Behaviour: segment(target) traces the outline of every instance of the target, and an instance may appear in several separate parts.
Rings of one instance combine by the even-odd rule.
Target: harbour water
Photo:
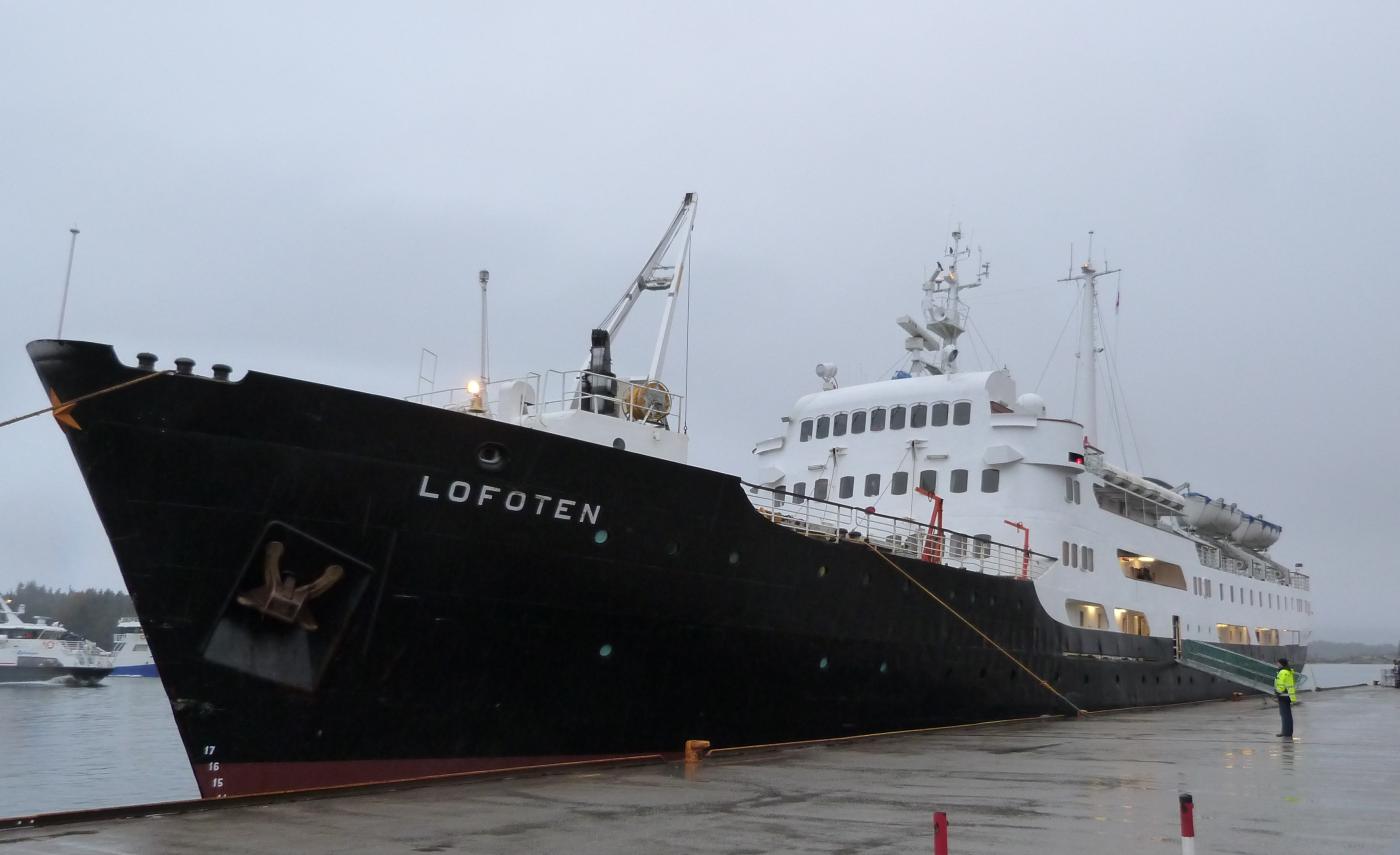
[[[0,817],[197,798],[198,793],[178,737],[164,691],[156,678],[109,678],[96,688],[86,688],[50,683],[0,685],[0,713],[5,743],[0,751]],[[1321,688],[1370,683],[1380,677],[1381,665],[1324,664],[1308,666],[1305,673]]]

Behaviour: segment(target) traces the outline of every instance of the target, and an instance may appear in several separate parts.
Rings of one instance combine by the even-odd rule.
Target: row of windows
[[[944,402],[929,404],[899,405],[887,408],[881,407],[802,420],[798,439],[802,442],[834,436],[863,433],[867,431],[900,430],[906,427],[917,429],[927,426],[940,427],[949,424],[951,408],[951,421],[954,426],[970,424],[971,402],[963,401],[950,405]]]
[[[1062,565],[1090,571],[1094,570],[1094,550],[1090,547],[1064,541],[1062,541]]]
[[[1310,601],[1299,598],[1286,596],[1223,583],[1216,587],[1212,586],[1212,580],[1201,577],[1193,577],[1193,594],[1211,599],[1213,592],[1219,600],[1266,608],[1292,611],[1308,614],[1312,614]]]
[[[780,487],[775,492],[777,506],[788,500],[795,504],[802,504],[808,497],[807,482],[796,482],[790,489]],[[968,469],[953,469],[949,474],[949,492],[954,493],[963,493],[968,491],[969,473]],[[996,493],[999,489],[1000,469],[988,468],[981,471],[980,488],[982,493]],[[906,471],[894,472],[889,481],[889,490],[892,495],[906,495],[909,491],[910,473]],[[872,473],[864,476],[864,497],[878,497],[882,490],[882,473]],[[919,488],[932,493],[937,493],[938,471],[930,469],[919,472]],[[837,498],[851,498],[855,492],[855,476],[840,477],[837,484]],[[830,487],[829,479],[821,478],[813,482],[810,497],[819,500],[827,500]]]

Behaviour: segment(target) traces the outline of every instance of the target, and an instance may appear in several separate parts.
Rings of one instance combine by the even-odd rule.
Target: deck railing
[[[745,483],[751,503],[770,522],[809,537],[833,542],[843,540],[868,543],[885,552],[981,573],[1033,579],[1045,572],[1057,559],[1017,547],[996,542],[985,536],[974,536],[864,509],[809,497],[798,497],[781,490]]]
[[[455,387],[404,397],[405,401],[470,413],[480,406],[493,413],[500,413],[503,402],[524,384],[525,398],[516,397],[516,403],[523,407],[522,416],[538,416],[548,413],[582,409],[613,414],[630,421],[646,422],[659,426],[667,426],[672,418],[684,423],[685,396],[647,383],[580,370],[568,371],[551,370],[543,375],[532,373],[521,377],[489,382],[481,392],[473,393],[469,387]],[[615,388],[610,394],[599,391],[611,385]],[[591,383],[591,390],[584,389],[585,378]]]

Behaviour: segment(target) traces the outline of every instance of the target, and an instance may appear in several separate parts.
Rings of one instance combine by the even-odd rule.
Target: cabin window
[[[895,406],[890,409],[889,414],[889,428],[892,430],[899,430],[905,427],[907,411],[904,406]]]
[[[1248,593],[1249,605],[1254,605],[1254,592],[1251,588]]]
[[[1249,632],[1247,626],[1220,623],[1216,625],[1219,641],[1223,643],[1242,644],[1249,644]]]
[[[915,429],[925,427],[927,423],[928,413],[928,409],[926,405],[922,404],[916,404],[911,407],[910,414],[910,427]]]
[[[1072,476],[1066,476],[1065,483],[1065,500],[1068,504],[1073,502],[1073,486],[1074,480]]]
[[[1114,613],[1120,631],[1132,635],[1146,636],[1150,634],[1147,617],[1143,612],[1126,609],[1115,609]]]
[[[829,479],[822,478],[815,481],[813,491],[813,498],[819,500],[826,500],[828,496]]]
[[[1070,549],[1070,562],[1073,567],[1079,567],[1079,545],[1076,543],[1072,543]]]
[[[956,469],[951,471],[950,486],[951,493],[962,493],[967,491],[968,471],[965,469]]]
[[[993,468],[989,468],[982,471],[981,484],[981,491],[984,493],[994,493],[998,491],[1000,470]]]
[[[1192,580],[1193,590],[1193,594],[1198,595],[1200,594],[1200,581],[1199,577],[1194,577],[1193,575]]]
[[[892,475],[890,488],[893,495],[903,495],[907,493],[908,487],[909,473],[904,471],[899,471]]]
[[[885,430],[886,418],[886,410],[883,408],[873,408],[870,412],[870,420],[869,429],[873,432]]]
[[[1093,571],[1094,567],[1093,562],[1094,552],[1092,548],[1088,547],[1081,547],[1081,559],[1084,570]]]
[[[787,491],[785,487],[778,487],[773,491],[775,507],[781,507],[785,502]]]
[[[1070,545],[1068,541],[1062,541],[1062,565],[1066,566],[1070,566]]]
[[[949,405],[946,403],[936,403],[931,406],[930,421],[931,426],[939,427],[948,425],[949,413]]]
[[[1120,549],[1117,552],[1120,568],[1124,576],[1130,579],[1174,588],[1186,591],[1185,574],[1179,565]]]
[[[866,425],[867,413],[862,410],[851,413],[851,419],[850,432],[853,434],[862,434],[866,429]]]
[[[814,424],[812,419],[802,420],[800,427],[800,441],[805,442],[811,440]]]
[[[991,552],[991,536],[986,534],[974,535],[971,542],[972,550],[972,557],[975,559],[984,559],[990,556]]]
[[[1212,593],[1212,581],[1208,579],[1203,580],[1204,588],[1204,593],[1207,598],[1211,597]]]
[[[848,414],[844,413],[834,415],[832,436],[842,436],[846,434],[848,419]]]
[[[839,481],[839,498],[848,498],[852,496],[854,492],[854,476],[843,476]]]
[[[878,496],[880,492],[881,475],[877,473],[867,474],[865,481],[865,487],[864,494],[867,496]]]
[[[1273,628],[1257,627],[1255,631],[1257,640],[1260,645],[1278,646],[1279,642],[1279,633],[1277,629]]]
[[[971,403],[966,401],[955,403],[953,409],[953,425],[966,425],[970,423],[971,407]]]
[[[951,559],[961,559],[966,555],[967,549],[967,539],[965,535],[955,533],[950,535],[948,554]]]
[[[816,439],[822,439],[828,437],[830,425],[830,419],[827,415],[817,418],[816,429]]]
[[[1071,599],[1067,599],[1065,603],[1067,617],[1071,625],[1087,628],[1108,629],[1106,611],[1101,604]]]
[[[793,504],[803,504],[806,496],[806,482],[797,482],[792,486]]]
[[[936,493],[937,485],[937,471],[932,469],[920,471],[919,480],[919,487],[929,493]]]
[[[1072,483],[1073,497],[1073,504],[1081,504],[1081,491],[1080,484],[1077,479],[1074,479]]]

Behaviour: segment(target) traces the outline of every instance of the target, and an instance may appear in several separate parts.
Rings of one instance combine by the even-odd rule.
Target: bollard
[[[698,763],[708,751],[710,747],[710,742],[705,740],[686,740],[684,748],[684,759],[685,763],[690,764]]]
[[[935,812],[933,816],[934,832],[934,855],[948,855],[948,844],[947,835],[948,825],[946,813],[942,812]]]
[[[1193,797],[1189,794],[1183,794],[1179,796],[1181,833],[1182,839],[1182,855],[1195,855],[1194,812]]]

